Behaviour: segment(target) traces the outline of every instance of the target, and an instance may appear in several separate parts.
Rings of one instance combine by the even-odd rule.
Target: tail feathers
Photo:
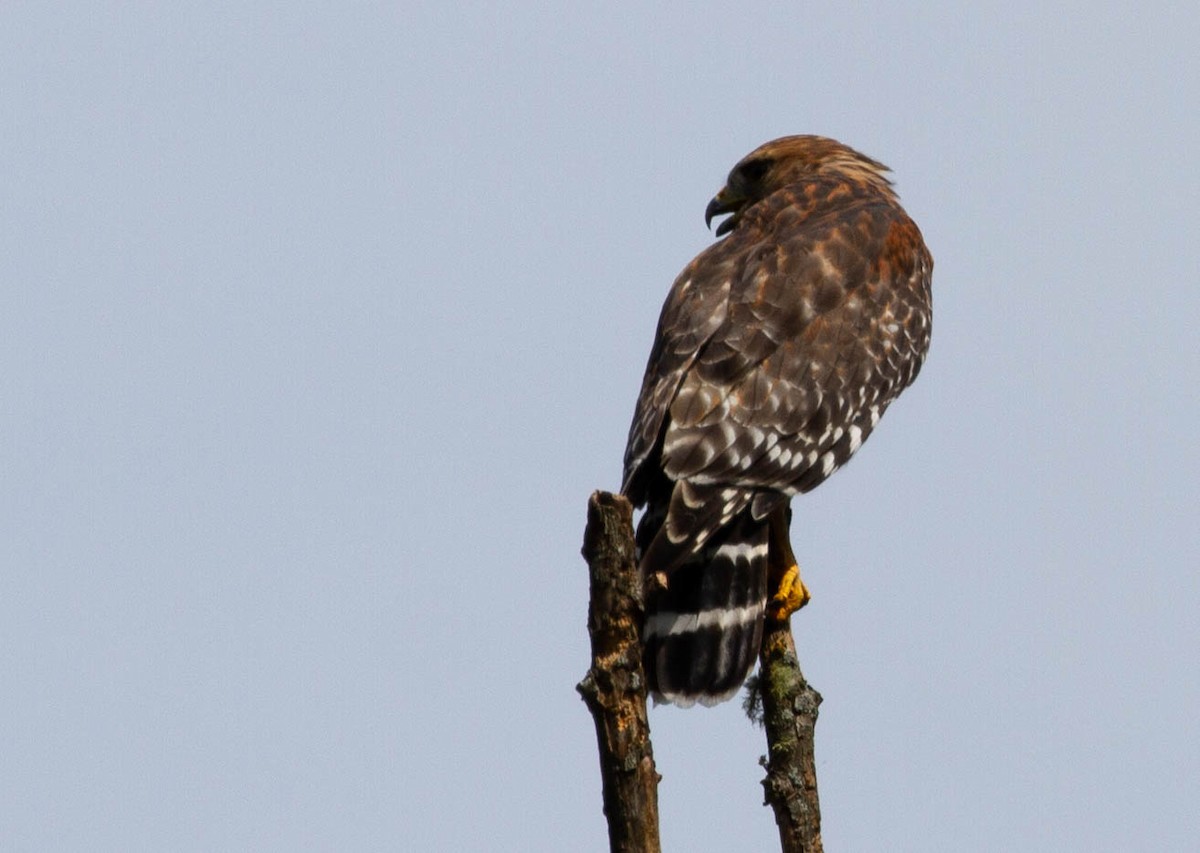
[[[644,634],[645,667],[651,693],[657,701],[688,707],[695,702],[710,706],[725,701],[736,693],[754,666],[760,647],[767,592],[768,525],[763,521],[754,521],[748,512],[714,537],[694,556],[668,573],[666,589],[656,591],[648,603]]]

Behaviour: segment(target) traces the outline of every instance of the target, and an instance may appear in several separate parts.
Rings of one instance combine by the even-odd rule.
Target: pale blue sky
[[[1186,4],[691,4],[514,4],[6,4],[0,19],[0,685],[0,851],[398,850],[545,851],[606,849],[592,723],[573,688],[587,667],[585,568],[578,555],[588,492],[618,486],[624,439],[661,301],[677,271],[710,240],[702,210],[734,161],[767,138],[803,131],[834,136],[887,163],[936,257],[934,346],[924,372],[850,466],[797,504],[792,536],[815,600],[794,621],[805,670],[825,698],[816,741],[826,842],[831,851],[1185,850],[1200,836],[1200,572],[1197,494],[1200,147],[1200,11]],[[763,738],[733,702],[714,710],[652,711],[666,850],[773,850],[776,834],[759,786]]]

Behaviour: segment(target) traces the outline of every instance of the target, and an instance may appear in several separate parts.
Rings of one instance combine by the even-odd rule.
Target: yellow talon
[[[792,614],[807,604],[811,598],[811,594],[803,582],[797,565],[794,564],[787,568],[780,579],[778,589],[767,603],[767,617],[777,621],[785,621]]]

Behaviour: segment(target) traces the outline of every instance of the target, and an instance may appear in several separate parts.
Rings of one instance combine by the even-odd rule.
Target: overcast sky
[[[703,208],[738,158],[773,136],[829,134],[888,164],[936,259],[934,341],[926,368],[849,467],[797,503],[792,535],[814,601],[793,620],[804,669],[824,697],[816,747],[826,846],[831,851],[1185,850],[1200,836],[1200,520],[1199,404],[1200,10],[1193,4],[965,4],[565,4],[5,3],[0,25],[0,849],[16,851],[408,850],[547,851],[607,849],[592,722],[573,688],[587,668],[586,571],[578,553],[590,490],[618,488],[623,445],[660,305],[675,274],[708,243]],[[652,710],[665,850],[774,850],[777,834],[759,785],[764,739],[732,702],[716,709]]]

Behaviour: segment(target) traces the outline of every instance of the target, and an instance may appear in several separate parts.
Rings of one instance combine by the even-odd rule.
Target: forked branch
[[[635,555],[631,506],[624,497],[599,490],[591,495],[582,552],[589,566],[591,592],[588,621],[592,653],[591,669],[577,687],[593,717],[599,750],[605,814],[612,853],[660,853],[657,799],[658,774],[654,762],[646,704],[646,684],[641,658],[642,590]],[[788,621],[767,623],[760,653],[759,695],[769,754],[762,762],[768,773],[763,782],[767,802],[774,811],[784,853],[819,853],[822,849],[813,742],[820,695],[806,682],[799,667]]]

